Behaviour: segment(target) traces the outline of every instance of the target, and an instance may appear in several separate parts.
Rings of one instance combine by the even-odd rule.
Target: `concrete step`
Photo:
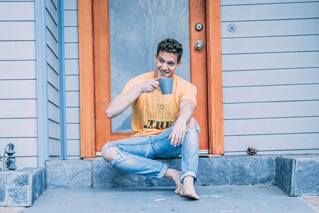
[[[319,195],[319,155],[296,155],[294,156],[283,156],[275,158],[275,174],[274,183],[280,187],[284,192],[291,196],[312,195]]]
[[[47,180],[49,189],[76,189],[99,188],[135,187],[171,186],[175,186],[171,179],[165,178],[158,180],[126,172],[111,166],[103,160],[58,160],[56,161],[47,161],[46,166],[48,178]],[[268,156],[256,155],[254,156],[230,156],[208,157],[201,157],[199,161],[198,178],[195,185],[231,185],[254,184],[272,184],[275,174],[275,156]],[[180,170],[180,166],[181,158],[174,159],[161,159],[160,161],[167,163],[172,168]]]
[[[240,156],[226,156],[200,157],[199,161],[198,178],[195,185],[244,185],[267,184],[276,184],[285,192],[290,196],[313,195],[319,195],[319,155],[290,155],[284,156],[266,155]],[[47,184],[49,189],[90,189],[130,187],[159,187],[174,186],[173,181],[167,178],[163,178],[158,180],[126,172],[111,166],[103,160],[93,159],[95,160],[61,160],[47,161],[46,165],[47,175]],[[159,161],[165,162],[172,168],[180,170],[181,158],[173,159],[159,159]]]
[[[38,198],[47,187],[46,182],[46,174],[44,168],[26,168],[21,170],[13,171],[4,171],[0,172],[0,206],[31,206],[34,201]]]

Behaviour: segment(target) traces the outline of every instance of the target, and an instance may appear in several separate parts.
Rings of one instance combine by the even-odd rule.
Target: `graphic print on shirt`
[[[171,112],[166,109],[168,109],[168,105],[166,104],[158,104],[156,108],[155,114],[151,115],[151,114],[146,115],[147,119],[148,117],[147,124],[148,125],[144,125],[144,128],[149,129],[155,128],[156,129],[165,129],[171,127],[175,121],[177,117],[177,113]]]

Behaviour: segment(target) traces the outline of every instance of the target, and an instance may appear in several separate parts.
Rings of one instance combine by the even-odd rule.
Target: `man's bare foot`
[[[182,172],[174,169],[168,168],[168,169],[165,175],[164,176],[172,179],[174,182],[176,186],[176,190],[174,191],[176,194],[180,194],[182,186],[181,182],[180,184],[180,179],[182,175]]]
[[[180,195],[186,197],[198,200],[199,198],[199,197],[196,193],[194,186],[194,177],[190,176],[186,176],[188,177],[185,177],[183,181],[183,185],[181,191],[180,190]]]

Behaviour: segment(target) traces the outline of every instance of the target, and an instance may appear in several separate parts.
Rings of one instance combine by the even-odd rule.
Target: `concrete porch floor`
[[[46,190],[31,207],[19,209],[5,208],[0,209],[0,213],[4,210],[9,210],[4,212],[20,212],[27,213],[58,212],[62,213],[67,212],[113,212],[150,212],[154,213],[159,212],[232,212],[284,213],[286,212],[293,213],[316,213],[315,208],[310,206],[309,201],[315,203],[319,201],[319,196],[306,197],[307,201],[301,197],[290,197],[275,185],[229,185],[225,186],[196,186],[197,191],[200,196],[200,200],[196,201],[185,198],[178,195],[174,194],[174,188],[170,187],[150,187],[146,188],[142,187],[99,189],[73,190]]]

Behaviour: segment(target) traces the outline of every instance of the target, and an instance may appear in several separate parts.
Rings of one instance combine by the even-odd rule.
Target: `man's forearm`
[[[135,87],[126,93],[121,95],[117,97],[112,101],[109,104],[106,110],[106,116],[110,119],[115,117],[119,115],[124,111],[143,93],[140,86],[137,86]]]
[[[194,110],[196,109],[196,105],[193,101],[189,100],[184,100],[182,104],[181,102],[180,110],[178,114],[178,118],[176,122],[182,122],[186,124],[187,124],[190,119],[193,115]]]

